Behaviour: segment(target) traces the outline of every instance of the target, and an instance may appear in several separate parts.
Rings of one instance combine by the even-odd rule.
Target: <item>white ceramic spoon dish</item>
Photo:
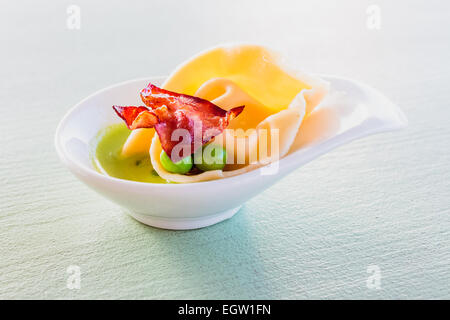
[[[94,169],[91,159],[91,143],[101,129],[114,123],[122,123],[121,119],[113,112],[112,105],[141,105],[138,92],[150,82],[159,85],[164,81],[164,77],[133,80],[109,87],[93,94],[76,105],[67,113],[58,126],[55,137],[55,144],[59,157],[72,173],[91,188],[127,210],[129,214],[142,223],[156,227],[168,229],[193,229],[208,226],[232,217],[246,201],[261,192],[292,171],[319,156],[339,146],[361,137],[376,133],[403,128],[407,125],[407,119],[400,109],[377,90],[356,81],[332,76],[320,76],[331,83],[331,88],[347,94],[334,95],[334,99],[323,102],[319,108],[304,119],[300,131],[302,135],[292,148],[290,153],[278,162],[278,170],[272,174],[263,168],[225,179],[188,184],[155,184],[123,180],[101,174]]]

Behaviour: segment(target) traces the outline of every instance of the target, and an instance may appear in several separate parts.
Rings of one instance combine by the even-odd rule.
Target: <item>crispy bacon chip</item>
[[[222,132],[228,125],[230,121],[239,115],[243,110],[244,106],[237,107],[227,111],[220,108],[209,101],[196,97],[173,92],[159,88],[151,83],[141,91],[141,98],[146,106],[112,106],[116,112],[125,122],[129,129],[148,128],[154,127],[159,137],[162,147],[167,154],[171,157],[173,161],[177,161],[193,153],[200,147]],[[176,147],[175,154],[172,156],[172,151]]]
[[[158,119],[154,113],[148,112],[148,108],[143,106],[138,107],[132,106],[113,106],[113,108],[120,117],[124,120],[130,130],[141,128],[150,128],[158,123]]]

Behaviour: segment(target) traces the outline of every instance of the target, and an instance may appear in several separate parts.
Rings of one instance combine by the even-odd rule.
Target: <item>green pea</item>
[[[165,170],[169,172],[181,174],[184,174],[190,171],[193,165],[192,156],[190,156],[186,157],[179,161],[175,163],[171,160],[169,156],[163,151],[162,151],[160,155],[160,159],[161,163]]]
[[[202,159],[201,163],[196,163],[196,167],[202,171],[221,170],[225,167],[227,157],[227,153],[225,149],[218,145],[208,144],[203,147],[202,152]]]

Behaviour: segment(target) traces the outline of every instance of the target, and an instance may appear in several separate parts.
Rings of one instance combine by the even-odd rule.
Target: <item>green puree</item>
[[[101,130],[95,140],[93,147],[93,162],[96,169],[101,173],[117,178],[142,182],[159,183],[167,183],[167,181],[161,178],[153,169],[150,159],[149,154],[145,154],[128,157],[121,156],[121,150],[131,131],[127,128],[125,124],[114,124]]]

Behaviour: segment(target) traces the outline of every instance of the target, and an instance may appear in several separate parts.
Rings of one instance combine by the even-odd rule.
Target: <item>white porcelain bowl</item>
[[[270,186],[293,170],[340,145],[370,134],[402,128],[408,123],[401,110],[375,89],[351,80],[330,76],[320,76],[331,83],[332,88],[347,92],[346,96],[324,104],[321,109],[304,120],[301,129],[304,134],[297,144],[298,150],[289,154],[278,162],[279,168],[276,174],[261,174],[261,168],[235,177],[212,181],[189,184],[155,184],[123,180],[101,174],[94,169],[90,157],[91,143],[101,129],[111,124],[122,122],[112,110],[111,105],[141,105],[138,92],[150,82],[157,85],[163,83],[164,77],[134,80],[118,84],[95,93],[74,106],[65,116],[57,127],[55,138],[55,146],[60,158],[73,174],[97,192],[126,209],[129,214],[142,223],[160,228],[173,229],[191,229],[205,227],[232,217],[246,201]]]

